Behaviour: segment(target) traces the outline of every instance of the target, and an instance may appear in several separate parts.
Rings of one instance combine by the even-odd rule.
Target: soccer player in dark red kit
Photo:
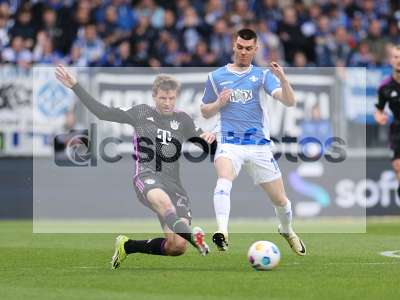
[[[393,115],[393,120],[390,126],[389,137],[390,147],[393,151],[392,166],[396,174],[399,184],[397,191],[398,196],[400,197],[400,45],[392,46],[390,62],[392,66],[392,74],[382,82],[378,90],[378,102],[376,105],[377,110],[374,115],[376,122],[380,125],[385,125],[388,121],[388,117],[384,110],[387,103]]]

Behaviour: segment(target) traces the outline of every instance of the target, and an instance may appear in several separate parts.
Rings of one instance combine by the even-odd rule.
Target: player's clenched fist
[[[61,64],[59,64],[56,68],[55,74],[57,79],[65,86],[69,88],[72,88],[77,82],[76,78]]]
[[[230,89],[224,89],[220,94],[217,101],[218,101],[221,107],[226,105],[229,100],[230,96],[231,96],[232,90]]]

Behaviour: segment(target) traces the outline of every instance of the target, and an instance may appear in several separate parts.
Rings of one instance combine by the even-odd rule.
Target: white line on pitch
[[[385,251],[378,253],[383,256],[396,258],[400,258],[400,250],[395,250],[391,251]]]

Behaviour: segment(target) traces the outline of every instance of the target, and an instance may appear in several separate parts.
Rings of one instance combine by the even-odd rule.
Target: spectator
[[[300,24],[303,24],[308,18],[308,14],[306,5],[305,5],[303,0],[294,0],[293,6],[296,11],[297,16]]]
[[[367,30],[365,30],[362,24],[362,16],[361,12],[357,11],[358,12],[355,12],[354,16],[350,23],[351,23],[350,32],[350,44],[353,49],[363,40],[367,37]]]
[[[94,24],[87,24],[84,28],[84,35],[82,38],[78,38],[74,43],[74,47],[80,47],[80,54],[88,66],[96,66],[99,62],[102,57],[105,53],[105,47],[104,43],[97,35],[96,28]]]
[[[283,49],[278,36],[274,33],[269,30],[267,23],[263,21],[259,21],[257,28],[258,41],[259,49],[255,57],[255,61],[256,65],[261,66],[269,66],[270,60],[270,53],[271,49],[276,49],[281,52],[280,57],[284,56],[283,55]]]
[[[10,63],[15,64],[23,68],[29,68],[32,62],[32,54],[30,50],[25,48],[24,41],[24,39],[20,36],[16,36],[14,37],[13,37],[11,42],[11,46],[6,48],[2,53],[2,60],[7,63]]]
[[[318,28],[317,27],[318,20],[320,19],[321,15],[321,9],[319,5],[315,4],[314,4],[310,6],[309,11],[308,19],[301,25],[301,30],[303,34],[307,37],[314,37],[317,32]]]
[[[231,61],[230,57],[232,48],[231,39],[231,34],[228,29],[225,19],[218,19],[214,25],[212,33],[210,37],[210,47],[212,51],[216,56],[217,64],[221,65],[225,65]]]
[[[140,16],[138,19],[138,23],[133,32],[131,38],[131,43],[134,44],[139,41],[146,41],[151,44],[153,44],[157,38],[157,33],[155,29],[151,26],[150,22],[150,18],[147,16]]]
[[[129,37],[129,34],[123,31],[118,22],[118,15],[117,10],[115,6],[110,5],[105,8],[105,16],[104,21],[99,23],[98,28],[98,32],[100,36],[103,40],[107,46],[113,46],[121,40]]]
[[[71,49],[70,53],[67,57],[66,60],[67,64],[68,64],[75,67],[86,67],[88,66],[88,62],[86,58],[82,54],[82,49],[77,46],[73,46]]]
[[[46,32],[48,34],[49,38],[53,40],[55,49],[60,52],[63,52],[67,50],[68,46],[67,42],[64,38],[65,36],[64,31],[65,33],[65,27],[60,26],[58,23],[58,16],[56,11],[50,8],[48,8],[44,10],[42,20],[43,20],[43,24],[41,30]]]
[[[351,53],[351,49],[349,45],[348,37],[347,32],[345,28],[341,26],[340,26],[336,28],[335,35],[335,39],[333,44],[331,45],[333,46],[331,50],[331,60],[334,65],[340,67],[346,66]]]
[[[212,26],[216,21],[222,17],[223,17],[225,11],[223,2],[226,2],[222,0],[209,0],[206,5],[205,10],[205,15],[204,19],[206,23],[210,26]]]
[[[33,59],[36,63],[43,64],[50,64],[54,65],[58,64],[61,60],[62,57],[61,57],[60,53],[55,50],[54,47],[52,39],[48,36],[47,32],[43,31],[39,31],[37,35],[37,43],[33,51]]]
[[[208,67],[215,66],[216,64],[216,56],[214,53],[210,52],[208,48],[206,43],[204,41],[200,40],[196,46],[195,51],[193,55],[190,60],[190,64],[195,67]]]
[[[324,67],[333,66],[332,53],[332,49],[335,47],[334,42],[334,38],[331,32],[329,24],[329,18],[325,15],[321,15],[318,21],[318,25],[317,32],[315,37],[316,45],[316,51],[315,49],[316,57],[316,61],[318,66]]]
[[[85,26],[91,22],[91,7],[89,2],[87,1],[80,1],[77,5],[73,20],[72,21],[69,25],[71,29],[69,33],[69,38],[71,38],[72,42],[76,40],[78,38],[83,38],[84,34],[84,30]]]
[[[331,3],[326,13],[329,18],[329,23],[330,29],[333,33],[335,31],[337,27],[341,26],[342,27],[346,27],[348,23],[348,18],[344,11],[340,9],[337,3]]]
[[[7,19],[11,19],[10,18],[12,14],[9,3],[5,1],[0,3],[0,15]]]
[[[351,19],[353,18],[355,13],[361,11],[361,9],[358,5],[354,0],[342,0],[341,4],[343,12],[347,15],[347,17]],[[349,25],[348,23],[347,26]]]
[[[138,23],[131,36],[130,42],[131,44],[131,48],[134,49],[133,54],[134,52],[133,58],[134,64],[138,66],[149,66],[149,59],[157,56],[157,53],[155,51],[155,42],[157,39],[157,33],[155,29],[151,26],[149,17],[143,15],[138,18]]]
[[[385,56],[385,46],[388,42],[389,40],[381,35],[381,24],[379,20],[374,20],[370,23],[368,35],[366,41],[368,44],[370,50],[374,56],[376,60],[377,64],[379,64],[384,60]]]
[[[278,0],[257,0],[254,2],[253,9],[255,15],[258,20],[263,20],[268,23],[267,24],[268,28],[273,32],[277,32],[278,28],[278,22],[282,20],[282,15],[278,5]]]
[[[177,40],[176,39],[172,39],[168,41],[166,55],[163,61],[163,65],[172,67],[183,66],[187,65],[190,61],[190,56],[179,49],[179,45]]]
[[[164,26],[162,30],[165,31],[166,31],[172,36],[176,38],[178,37],[178,34],[176,26],[175,27],[176,23],[175,13],[171,10],[166,10],[164,14]]]
[[[248,2],[244,0],[238,0],[233,2],[233,8],[231,14],[230,12],[229,20],[231,24],[233,24],[234,27],[238,27],[246,21],[254,19],[254,15],[251,11],[248,6]]]
[[[177,26],[180,38],[179,41],[185,50],[189,53],[194,53],[196,45],[202,38],[203,30],[204,30],[202,22],[193,7],[190,7],[185,10],[183,18],[181,22],[178,22]]]
[[[172,36],[168,31],[164,30],[159,33],[158,38],[154,45],[154,52],[155,56],[158,60],[162,61],[165,56],[166,56],[167,50],[168,41],[172,39],[175,39],[175,36]]]
[[[174,9],[175,13],[176,11],[177,20],[177,24],[179,24],[183,19],[185,11],[189,8],[191,8],[191,4],[189,0],[176,0],[175,2]]]
[[[136,20],[129,0],[111,0],[111,4],[116,7],[117,10],[119,27],[122,31],[127,32],[131,31],[135,26],[136,24]]]
[[[14,26],[10,29],[10,33],[11,37],[13,37],[18,36],[22,38],[24,42],[24,46],[30,50],[33,46],[36,33],[33,25],[32,18],[32,14],[30,10],[26,8],[23,8],[25,9],[19,11],[17,15],[17,19]]]
[[[134,47],[133,64],[135,66],[143,67],[147,67],[149,66],[148,62],[150,58],[149,51],[149,42],[148,42],[144,40],[140,40],[139,42],[135,43],[133,47]]]
[[[151,26],[154,28],[158,29],[164,26],[164,16],[165,12],[163,8],[155,4],[154,0],[141,0],[135,9],[136,15],[138,17],[144,16],[149,17]]]
[[[358,51],[355,51],[352,55],[350,59],[349,66],[354,67],[367,67],[365,68],[375,67],[376,63],[374,55],[370,51],[368,43],[364,40],[360,42],[360,43]]]
[[[9,30],[8,18],[0,13],[0,51],[4,51],[3,50],[9,43],[9,38],[8,34]]]
[[[399,44],[397,44],[387,43],[385,46],[385,56],[383,62],[381,63],[381,67],[383,68],[390,69],[392,67],[391,63],[392,51],[392,47]]]
[[[110,67],[129,67],[134,65],[134,64],[131,53],[131,47],[130,42],[126,40],[121,42],[117,48],[106,55],[105,60],[102,64],[103,66]]]
[[[400,44],[400,22],[395,19],[393,19],[389,21],[388,30],[388,38],[389,42],[395,45],[396,45]]]
[[[278,33],[284,47],[285,59],[288,63],[293,63],[294,55],[295,51],[305,51],[307,41],[300,29],[300,25],[297,19],[296,11],[290,6],[286,6],[283,11],[283,19],[280,23],[278,27]]]
[[[379,19],[380,15],[379,14],[379,10],[375,2],[377,0],[363,0],[362,2],[361,0],[362,6],[362,12],[363,24],[365,28],[367,28],[369,23],[374,20]]]

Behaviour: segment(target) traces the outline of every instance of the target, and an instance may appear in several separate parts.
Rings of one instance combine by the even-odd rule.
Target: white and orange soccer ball
[[[280,261],[280,252],[278,248],[274,243],[267,241],[258,241],[253,243],[250,247],[248,251],[248,260],[252,267],[257,270],[269,270],[273,269],[277,267]]]

